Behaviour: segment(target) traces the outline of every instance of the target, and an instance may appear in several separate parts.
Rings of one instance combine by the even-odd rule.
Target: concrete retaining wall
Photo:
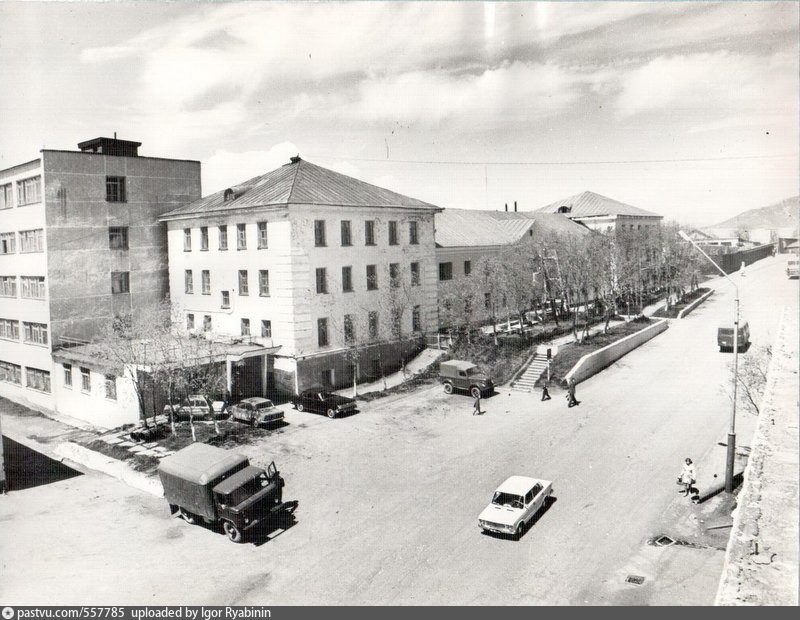
[[[576,384],[582,382],[610,365],[628,353],[664,331],[668,328],[668,322],[665,318],[637,332],[625,337],[618,341],[584,356],[576,364],[565,376],[565,380],[575,379]]]
[[[714,289],[710,289],[709,291],[693,302],[688,306],[679,312],[677,318],[682,319],[690,313],[697,307],[707,299],[714,293]]]

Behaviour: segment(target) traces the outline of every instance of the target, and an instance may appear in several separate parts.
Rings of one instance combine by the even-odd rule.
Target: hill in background
[[[794,196],[775,204],[746,211],[734,217],[713,226],[705,227],[709,229],[737,229],[742,230],[793,228],[797,228],[800,218],[798,214],[800,207],[800,196]]]

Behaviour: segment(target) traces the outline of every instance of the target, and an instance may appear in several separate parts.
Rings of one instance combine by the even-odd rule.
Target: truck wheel
[[[225,520],[223,523],[223,529],[228,538],[233,542],[238,543],[242,542],[242,532],[232,522]]]
[[[180,508],[179,511],[180,516],[189,524],[195,524],[195,519],[194,515],[183,508]]]
[[[481,390],[477,387],[472,387],[470,390],[470,394],[474,397],[472,398],[477,398],[481,396]]]
[[[449,395],[453,393],[453,387],[451,383],[444,383],[444,384],[443,388],[445,393]]]
[[[304,407],[302,403],[297,403],[295,406],[296,410],[300,412],[302,412],[304,411]]]
[[[336,412],[334,409],[330,408],[327,411],[327,416],[332,419],[336,417]]]

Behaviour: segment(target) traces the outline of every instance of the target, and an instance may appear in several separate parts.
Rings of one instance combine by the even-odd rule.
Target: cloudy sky
[[[690,223],[706,225],[798,193],[798,2],[733,2],[575,2],[541,3],[328,2],[0,3],[0,169],[33,158],[41,147],[74,149],[80,140],[113,133],[143,142],[141,154],[201,160],[205,194],[275,168],[294,155],[444,207],[496,209],[516,200],[522,209],[532,209],[587,189]]]

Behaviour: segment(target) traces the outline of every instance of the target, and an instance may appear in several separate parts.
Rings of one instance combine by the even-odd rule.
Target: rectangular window
[[[190,331],[194,329],[195,327],[195,318],[194,314],[190,313],[188,313],[186,319],[186,329]]]
[[[10,340],[19,341],[19,321],[7,319],[0,319],[0,338]]]
[[[400,277],[399,270],[399,263],[389,263],[390,286],[395,288],[399,286],[400,283],[399,278]]]
[[[72,365],[68,363],[63,363],[62,365],[63,369],[64,385],[71,388],[72,386]]]
[[[193,271],[188,268],[185,272],[185,294],[193,294]]]
[[[351,222],[347,220],[343,220],[341,223],[341,246],[352,246]]]
[[[342,266],[342,288],[343,292],[353,292],[352,275],[352,266]]]
[[[411,276],[411,286],[420,286],[420,266],[419,262],[413,262],[410,264]]]
[[[43,244],[44,240],[43,229],[38,229],[34,230],[19,231],[20,239],[20,253],[28,253],[43,252],[44,250]]]
[[[222,224],[219,228],[219,250],[223,251],[228,249],[228,241],[227,226]]]
[[[201,237],[200,244],[201,242],[200,249],[202,251],[209,251],[209,236],[208,227],[201,227],[200,230]]]
[[[126,194],[125,177],[121,176],[106,176],[106,201],[111,202],[126,202]]]
[[[48,343],[48,327],[46,324],[27,322],[23,322],[24,336],[24,342],[29,343],[47,345]]]
[[[184,251],[191,251],[192,247],[192,237],[190,228],[186,228],[183,230],[184,240],[184,248],[183,246]]]
[[[463,262],[464,274],[465,276],[469,276],[471,273],[471,260],[467,260]]]
[[[443,262],[439,264],[439,280],[441,281],[452,280],[452,262]]]
[[[318,326],[318,346],[322,347],[329,345],[328,334],[328,318],[321,318],[317,320]]]
[[[116,375],[105,375],[105,397],[111,400],[116,400],[117,398]]]
[[[16,237],[15,233],[12,232],[8,233],[4,233],[0,234],[0,254],[12,254],[16,252]]]
[[[398,230],[397,221],[389,221],[388,225],[388,241],[389,245],[398,245]]]
[[[326,294],[328,291],[327,285],[327,281],[326,268],[316,268],[316,290],[317,294]]]
[[[261,320],[261,336],[265,338],[271,338],[272,334],[271,321],[269,320]]]
[[[376,265],[366,265],[367,290],[377,290],[378,286],[377,271]]]
[[[418,221],[410,221],[409,224],[409,243],[413,245],[418,245]]]
[[[245,296],[249,295],[249,287],[248,270],[239,270],[238,272],[239,296]]]
[[[246,250],[247,246],[246,229],[246,224],[242,223],[237,225],[237,250]]]
[[[91,382],[90,371],[88,368],[80,367],[81,377],[81,390],[84,392],[91,392]]]
[[[45,300],[45,278],[42,276],[21,276],[21,298]]]
[[[109,227],[109,249],[116,250],[126,250],[129,248],[128,241],[128,227]]]
[[[0,209],[7,209],[13,207],[13,201],[12,194],[13,196],[12,186],[11,182],[0,186]]]
[[[326,246],[326,239],[325,220],[315,220],[314,223],[315,247],[322,247]]]
[[[353,318],[353,316],[349,314],[345,314],[343,323],[344,329],[344,339],[346,344],[352,344],[355,340],[355,328]]]
[[[258,239],[258,249],[268,249],[267,222],[263,221],[257,223]]]
[[[259,296],[266,297],[270,295],[269,278],[269,270],[259,270]]]
[[[484,303],[485,309],[491,309],[491,293],[485,293],[484,296]]]
[[[412,329],[415,333],[421,331],[421,308],[419,305],[415,305],[412,310]]]
[[[400,338],[402,335],[402,310],[396,308],[391,310],[391,316],[392,332],[395,338]]]
[[[376,245],[375,240],[375,220],[366,220],[365,223],[365,245],[372,246]]]
[[[211,331],[212,327],[212,317],[209,315],[204,315],[203,322],[203,330],[206,332]]]
[[[4,361],[0,363],[0,381],[21,385],[21,366]]]
[[[204,295],[210,295],[211,293],[210,270],[201,270],[201,293]]]
[[[230,293],[227,289],[221,292],[221,308],[226,309],[230,308]]]
[[[26,382],[26,386],[31,389],[49,393],[51,392],[50,377],[50,372],[34,368],[27,367],[25,368]]]
[[[241,335],[244,336],[250,336],[250,320],[246,318],[242,318],[241,321]]]
[[[378,311],[370,311],[368,314],[368,324],[369,338],[372,340],[378,339],[379,334],[378,315]]]
[[[0,276],[0,296],[7,297],[17,297],[17,281],[16,276]]]
[[[17,205],[20,206],[37,203],[41,201],[41,177],[39,176],[34,177],[17,182]]]
[[[130,289],[129,272],[125,271],[126,272],[111,272],[111,284],[112,294],[130,293]]]

